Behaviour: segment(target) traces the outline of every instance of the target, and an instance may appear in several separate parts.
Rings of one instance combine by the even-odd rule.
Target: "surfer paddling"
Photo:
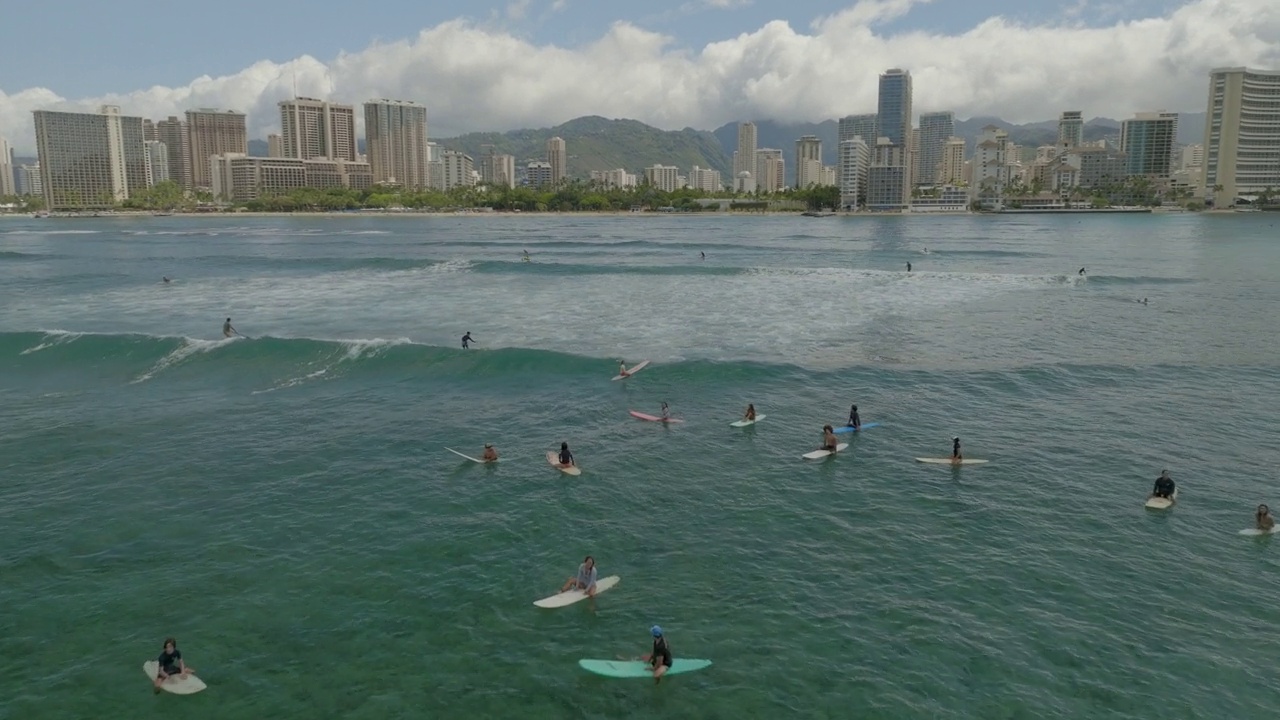
[[[653,639],[652,653],[644,654],[641,659],[651,665],[655,684],[660,682],[661,678],[673,664],[673,657],[668,643],[660,626],[655,625],[650,628]]]
[[[1264,532],[1269,532],[1275,527],[1275,521],[1271,515],[1267,505],[1263,504],[1258,506],[1255,515],[1255,523],[1258,530]]]
[[[172,676],[184,676],[194,672],[194,669],[185,666],[181,653],[176,646],[176,639],[171,637],[164,640],[162,653],[158,657],[158,669],[154,684],[155,692],[159,693],[163,682]]]
[[[597,573],[594,558],[588,554],[580,565],[575,575],[569,578],[561,589],[561,593],[574,589],[583,590],[588,598],[594,598],[596,593]]]
[[[1169,470],[1163,470],[1161,475],[1157,478],[1153,487],[1152,497],[1158,498],[1173,499],[1173,495],[1177,489],[1174,481],[1169,475]]]
[[[491,443],[486,443],[484,446],[484,450],[481,458],[483,462],[494,462],[498,461],[499,457],[498,453]]]

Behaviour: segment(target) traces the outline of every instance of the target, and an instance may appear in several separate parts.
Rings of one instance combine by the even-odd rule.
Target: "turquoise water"
[[[1067,718],[1263,717],[1277,707],[1276,550],[1271,539],[1241,537],[1258,502],[1280,503],[1275,318],[1280,311],[1280,218],[1254,214],[820,219],[704,217],[166,218],[0,220],[0,717],[250,718],[278,717]],[[575,661],[645,653],[650,624],[663,624],[677,656],[713,659],[712,668],[653,685],[588,676]],[[140,668],[172,634],[210,689],[196,696],[153,695]],[[623,581],[595,603],[544,612],[530,603],[555,591],[587,552]],[[880,427],[852,439],[849,453],[818,463],[799,459],[854,403]],[[1162,468],[1180,482],[1180,504],[1162,514],[1141,505]],[[948,455],[952,434],[987,465],[957,469],[916,464],[912,457]],[[557,474],[541,455],[568,440],[585,471],[579,479]],[[655,412],[664,400],[685,423],[669,428],[628,418],[627,409]],[[493,441],[507,461],[472,467],[442,448],[477,454]],[[610,382],[618,358],[654,365],[625,383]],[[749,401],[769,417],[749,430],[728,428]],[[219,341],[225,317],[252,340]],[[481,350],[457,349],[468,330]]]

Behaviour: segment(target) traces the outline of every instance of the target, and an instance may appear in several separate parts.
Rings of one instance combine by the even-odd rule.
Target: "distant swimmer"
[[[963,460],[961,448],[960,438],[958,436],[953,438],[953,443],[952,462],[958,462]]]
[[[660,626],[655,625],[650,628],[653,639],[652,653],[642,656],[642,660],[649,663],[653,670],[653,676],[656,684],[660,682],[661,678],[673,664],[673,657],[668,643]]]
[[[1082,267],[1078,272],[1079,277],[1080,276],[1085,276],[1086,274],[1086,269]]]
[[[486,443],[484,446],[484,451],[482,455],[482,460],[485,462],[496,462],[499,458],[498,453],[491,443]]]
[[[706,256],[705,257],[705,252],[700,252],[700,258],[701,260],[705,260]]]
[[[166,276],[162,277],[163,284],[169,284],[171,283],[171,279]]]
[[[664,401],[661,405],[661,416],[663,420],[670,420],[670,413],[668,403]]]
[[[569,449],[567,442],[562,442],[558,457],[560,464],[564,467],[570,467],[575,465],[575,460],[573,455]]]
[[[223,336],[229,338],[240,333],[232,326],[230,317],[228,317],[224,323],[223,328]]]
[[[469,344],[472,342],[476,342],[472,337],[469,331],[461,338],[462,349],[469,349]]]
[[[831,425],[825,425],[823,428],[823,446],[819,449],[827,450],[833,453],[837,451],[838,443]]]
[[[1176,489],[1175,483],[1169,475],[1169,470],[1163,470],[1161,475],[1156,479],[1152,493],[1153,497],[1172,499],[1174,493]]]
[[[1261,531],[1267,532],[1271,531],[1275,524],[1274,518],[1270,514],[1268,506],[1264,504],[1260,504],[1256,510],[1255,517],[1256,528]]]
[[[756,418],[756,411],[753,404],[749,404],[744,415],[744,419],[748,421],[754,421]]]
[[[1141,302],[1142,304],[1146,305],[1148,304],[1148,300],[1147,298],[1143,298]]]
[[[909,262],[907,262],[906,265],[907,272],[910,273],[912,270],[912,264]]]
[[[561,588],[562,593],[572,589],[583,590],[588,598],[593,598],[596,592],[597,574],[594,558],[588,554],[579,567],[575,576],[571,576]]]
[[[860,429],[861,425],[857,404],[851,406],[848,422],[848,427],[853,427],[855,431]]]

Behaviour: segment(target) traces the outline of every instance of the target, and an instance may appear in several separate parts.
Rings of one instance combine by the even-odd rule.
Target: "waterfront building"
[[[366,101],[363,106],[365,123],[366,153],[375,183],[395,185],[414,190],[424,189],[429,186],[426,107],[410,101],[380,99]]]
[[[356,131],[354,106],[335,104],[311,98],[300,97],[278,103],[281,116],[282,138],[282,152],[286,158],[304,159],[323,158],[356,162]]]
[[[1252,198],[1265,191],[1280,189],[1280,70],[1260,70],[1241,67],[1216,68],[1210,72],[1206,127],[1203,145],[1203,179],[1199,194],[1216,207],[1230,207],[1240,198]]]
[[[36,141],[46,208],[50,211],[111,208],[147,186],[142,117],[122,116],[117,106],[103,106],[98,113],[59,112],[38,110],[34,112]]]
[[[215,155],[232,154],[247,154],[247,140],[246,117],[244,113],[203,108],[186,111],[185,116],[190,156],[191,180],[192,188],[206,190],[211,189],[210,163],[208,159]]]
[[[1174,169],[1178,114],[1169,112],[1137,113],[1134,118],[1122,121],[1120,150],[1128,157],[1128,175],[1133,176],[1143,176],[1160,181],[1168,180]]]
[[[565,141],[559,137],[552,137],[546,143],[546,161],[551,167],[552,183],[559,183],[567,178],[567,150]]]

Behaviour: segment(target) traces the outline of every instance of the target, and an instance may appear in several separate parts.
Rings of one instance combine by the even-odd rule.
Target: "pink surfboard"
[[[629,410],[630,415],[639,419],[652,422],[680,423],[684,420],[673,418],[664,419],[660,417],[647,414],[632,410]]]

